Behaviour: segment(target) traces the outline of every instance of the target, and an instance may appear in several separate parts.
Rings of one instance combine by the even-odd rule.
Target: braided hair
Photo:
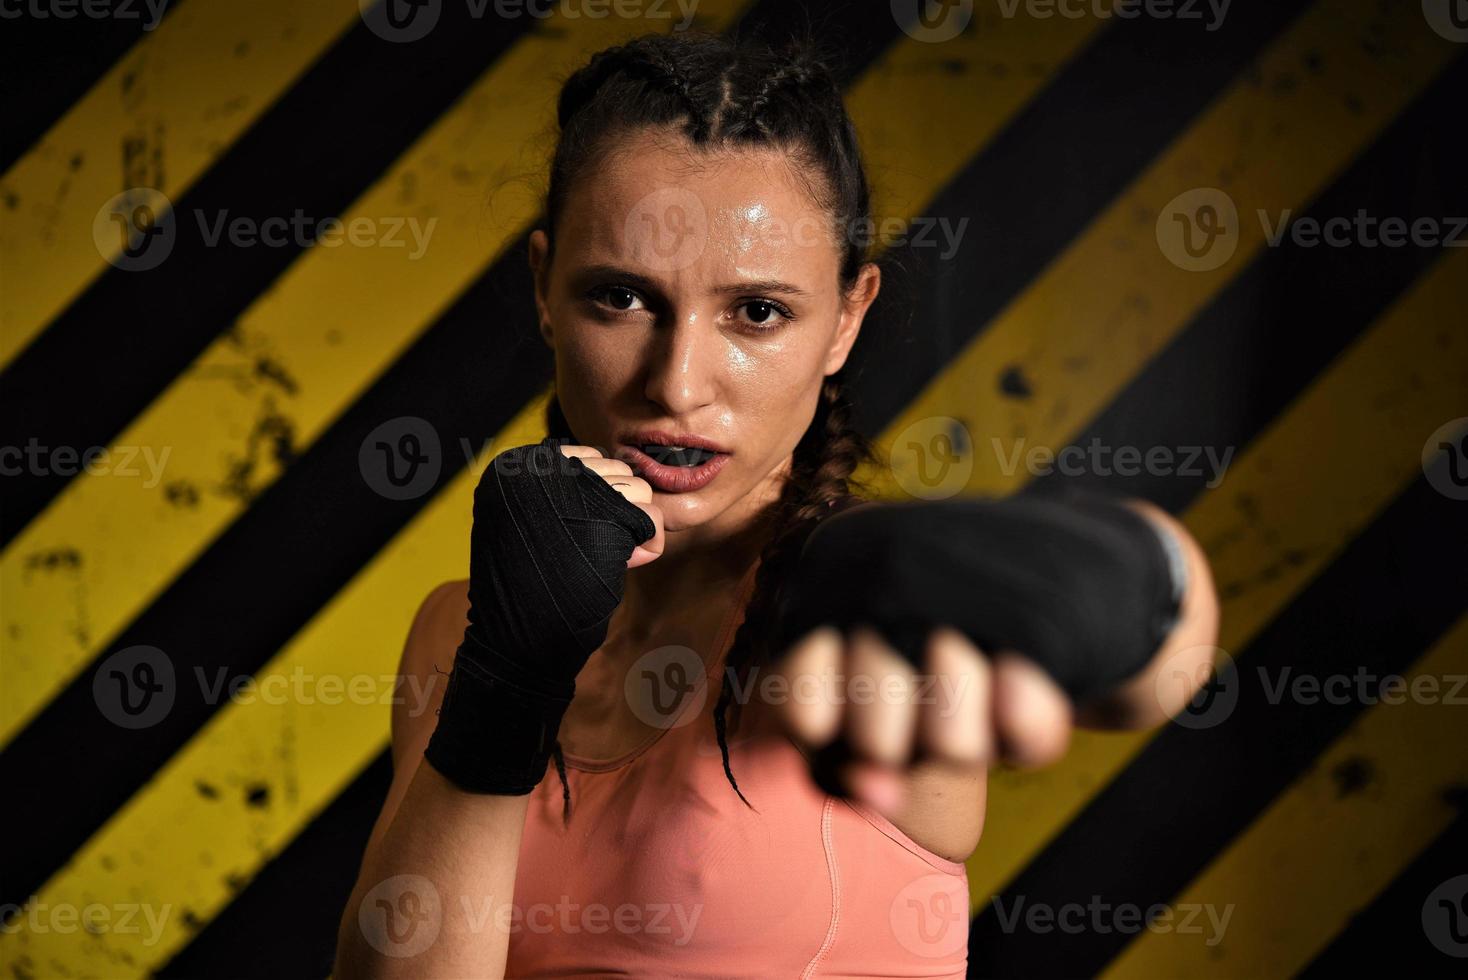
[[[870,224],[870,193],[853,123],[846,112],[834,71],[809,38],[797,39],[778,51],[762,41],[698,32],[644,36],[598,52],[563,84],[556,109],[560,133],[552,159],[545,211],[548,238],[552,243],[569,187],[630,131],[650,127],[674,127],[700,148],[771,147],[793,155],[803,171],[814,175],[809,191],[840,230]],[[725,773],[735,793],[749,806],[730,765],[728,741],[731,711],[737,728],[741,706],[735,703],[736,686],[772,658],[769,642],[782,591],[806,536],[860,488],[853,478],[860,465],[877,462],[874,447],[856,427],[844,384],[844,369],[824,378],[813,418],[795,449],[789,474],[773,507],[772,533],[761,552],[751,597],[726,659],[713,719]],[[835,239],[842,252],[838,276],[842,292],[850,292],[869,256],[853,235],[841,234]],[[574,438],[554,394],[546,409],[547,430],[557,438]],[[570,795],[559,741],[554,753],[569,819]]]

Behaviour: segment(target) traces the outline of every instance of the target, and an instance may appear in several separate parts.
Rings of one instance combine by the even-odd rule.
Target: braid
[[[721,692],[714,711],[714,725],[726,776],[745,804],[750,805],[739,788],[730,764],[726,716],[732,706],[736,727],[743,707],[734,703],[734,679],[769,661],[773,652],[767,647],[784,582],[788,580],[806,537],[842,500],[852,497],[853,476],[860,465],[876,461],[871,444],[853,425],[851,409],[839,371],[823,381],[820,401],[811,424],[795,451],[791,473],[776,504],[775,532],[763,550],[755,576],[754,591],[722,672]]]
[[[556,395],[553,391],[545,407],[545,421],[548,437],[575,440]],[[562,747],[558,735],[553,744],[552,752],[562,789],[563,801],[563,825],[568,825],[571,811],[571,797]]]
[[[742,119],[744,129],[757,131],[766,138],[772,135],[771,129],[762,116],[780,92],[787,90],[803,99],[834,97],[839,101],[840,93],[830,69],[818,61],[796,60],[765,76],[760,86],[749,100]]]
[[[558,125],[564,131],[574,116],[594,100],[603,86],[615,76],[621,75],[651,84],[659,90],[674,95],[688,114],[688,133],[695,142],[703,142],[709,131],[708,111],[694,92],[694,84],[683,69],[656,36],[641,41],[611,47],[596,53],[587,64],[570,77],[561,90],[557,110]]]
[[[649,51],[650,66],[657,69],[657,80],[661,81],[677,95],[686,106],[689,116],[689,136],[696,143],[701,143],[707,138],[710,126],[707,112],[702,104],[693,94],[693,85],[676,61],[669,57],[666,51],[653,46]]]
[[[553,756],[557,769],[558,774],[563,790],[563,825],[569,825],[571,806],[571,796],[568,783],[562,747],[558,737],[553,744]]]

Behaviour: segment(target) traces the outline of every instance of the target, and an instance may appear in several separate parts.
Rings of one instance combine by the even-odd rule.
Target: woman
[[[476,490],[470,578],[434,589],[412,624],[400,670],[434,691],[430,712],[393,709],[394,782],[372,835],[339,934],[337,976],[963,976],[966,962],[969,899],[963,865],[982,833],[988,765],[1043,765],[1063,754],[1072,723],[1132,728],[1159,723],[1190,700],[1198,683],[1158,684],[1163,670],[1201,679],[1216,630],[1216,603],[1202,552],[1178,523],[1148,504],[1099,501],[860,503],[849,484],[871,450],[851,425],[841,371],[881,280],[853,231],[871,216],[856,135],[830,71],[802,47],[781,52],[712,35],[649,36],[599,53],[563,86],[544,228],[530,238],[540,331],[556,355],[548,440],[497,455]]]

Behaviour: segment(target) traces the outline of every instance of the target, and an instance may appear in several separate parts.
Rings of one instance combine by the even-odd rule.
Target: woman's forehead
[[[644,142],[637,150],[621,150],[576,182],[561,218],[560,237],[577,257],[598,261],[668,267],[691,264],[695,253],[727,263],[767,265],[835,262],[831,216],[817,205],[785,156],[774,151],[734,151],[691,154]]]

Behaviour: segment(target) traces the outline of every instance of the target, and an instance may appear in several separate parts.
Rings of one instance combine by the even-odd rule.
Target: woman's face
[[[630,463],[652,486],[669,532],[699,527],[722,533],[735,530],[762,504],[775,498],[794,449],[813,417],[822,380],[842,367],[880,283],[876,265],[867,264],[850,295],[843,295],[837,278],[841,253],[838,233],[783,154],[772,150],[702,153],[680,136],[648,132],[622,145],[569,189],[551,262],[544,233],[534,232],[531,247],[541,331],[555,353],[558,398],[577,440]],[[705,440],[717,456],[643,451],[663,433],[675,446]]]

